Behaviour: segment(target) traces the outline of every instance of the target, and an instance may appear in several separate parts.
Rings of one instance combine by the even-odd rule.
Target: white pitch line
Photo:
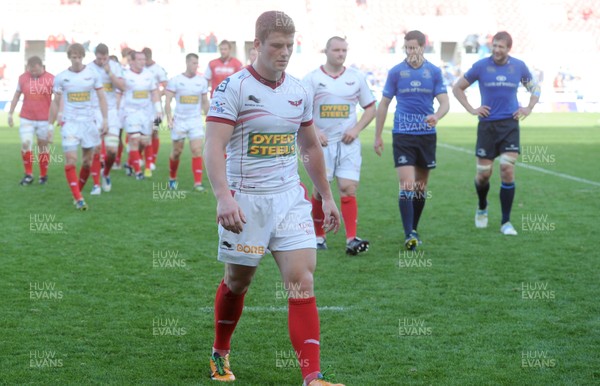
[[[516,165],[524,168],[559,177],[570,180],[591,185],[600,187],[600,182],[593,181],[577,177],[562,173],[556,172],[532,165],[520,162],[517,162]],[[474,153],[470,150],[460,147],[448,144],[442,143],[438,143],[438,146],[465,153],[470,154],[474,156]]]
[[[267,307],[263,306],[251,306],[249,307],[244,307],[244,312],[287,312],[288,308],[287,306],[282,306],[278,307],[272,306]],[[348,307],[336,306],[324,306],[320,307],[317,307],[318,311],[325,311],[344,312],[348,310]],[[200,310],[201,312],[210,313],[214,312],[214,307],[201,307]]]

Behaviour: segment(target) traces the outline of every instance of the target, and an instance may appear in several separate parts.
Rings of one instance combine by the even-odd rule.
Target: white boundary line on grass
[[[244,309],[245,312],[287,312],[288,308],[287,306],[281,306],[277,307],[273,306],[245,306]],[[320,306],[322,307],[317,307],[318,311],[324,311],[345,312],[349,309],[348,307],[336,306]],[[200,310],[201,312],[210,313],[214,311],[214,307],[201,307]]]
[[[567,174],[561,173],[556,172],[521,162],[517,162],[517,166],[532,170],[551,175],[571,180],[578,182],[600,187],[600,182],[593,181],[573,176]],[[474,156],[474,153],[470,150],[460,147],[448,144],[442,143],[438,143],[438,146],[457,151],[470,154]]]

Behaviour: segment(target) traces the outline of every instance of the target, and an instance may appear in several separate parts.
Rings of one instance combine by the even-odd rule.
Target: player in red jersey
[[[231,75],[239,71],[243,68],[243,64],[237,59],[231,56],[231,50],[232,46],[230,42],[224,39],[219,45],[221,57],[210,61],[204,75],[211,87],[211,99],[213,96],[214,92],[221,82]]]
[[[8,123],[10,127],[14,126],[13,114],[22,93],[24,98],[20,114],[20,127],[19,132],[22,144],[21,153],[26,174],[19,184],[30,185],[33,181],[33,156],[32,148],[34,135],[37,136],[38,156],[40,171],[39,183],[44,185],[47,181],[47,174],[49,159],[48,143],[51,143],[54,130],[53,125],[49,125],[47,120],[52,98],[52,89],[55,76],[45,71],[41,58],[34,56],[27,60],[27,71],[19,77],[17,88],[10,106],[8,117]]]
[[[227,78],[216,88],[207,119],[205,158],[208,173],[217,201],[217,218],[219,225],[219,260],[225,263],[225,276],[218,288],[215,303],[215,337],[210,363],[212,380],[229,382],[235,380],[229,364],[230,340],[243,309],[245,295],[262,257],[270,250],[278,266],[286,288],[294,288],[288,294],[288,327],[292,345],[295,349],[305,386],[331,385],[320,372],[320,329],[312,276],[316,266],[316,242],[311,215],[311,204],[298,174],[298,149],[307,172],[323,199],[324,228],[338,230],[340,218],[326,176],[322,150],[312,122],[312,106],[310,94],[300,81],[284,73],[293,50],[295,29],[292,19],[282,12],[268,11],[257,18],[254,46],[260,53],[254,64]],[[227,147],[227,159],[223,158]]]
[[[72,66],[56,76],[53,89],[55,95],[48,120],[48,124],[54,124],[62,100],[64,108],[63,116],[64,124],[61,130],[63,148],[65,155],[65,172],[67,180],[75,201],[76,208],[80,210],[86,210],[87,206],[81,192],[90,174],[90,170],[94,148],[101,144],[101,135],[107,134],[108,126],[108,112],[106,99],[101,80],[95,71],[83,64],[85,49],[81,44],[75,43],[69,46],[67,54]],[[95,112],[91,94],[95,91],[97,95],[102,117],[102,123],[100,133],[95,123]],[[81,146],[83,160],[78,181],[76,170],[79,146]]]

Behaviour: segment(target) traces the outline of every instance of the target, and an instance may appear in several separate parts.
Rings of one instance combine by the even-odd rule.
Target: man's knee
[[[478,182],[483,182],[483,183],[487,182],[490,178],[492,171],[492,164],[483,165],[481,164],[477,164],[476,167],[476,178]]]

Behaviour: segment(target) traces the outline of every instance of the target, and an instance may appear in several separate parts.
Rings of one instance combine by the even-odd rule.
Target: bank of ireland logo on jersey
[[[260,157],[271,158],[285,156],[293,156],[296,152],[295,144],[296,142],[296,133],[251,133],[248,137],[248,156],[253,157]]]
[[[413,87],[417,87],[421,86],[421,82],[417,80],[414,80],[410,82],[410,85]]]
[[[502,75],[498,75],[497,77],[496,75],[496,80],[499,82],[505,82],[507,79],[507,77]]]

